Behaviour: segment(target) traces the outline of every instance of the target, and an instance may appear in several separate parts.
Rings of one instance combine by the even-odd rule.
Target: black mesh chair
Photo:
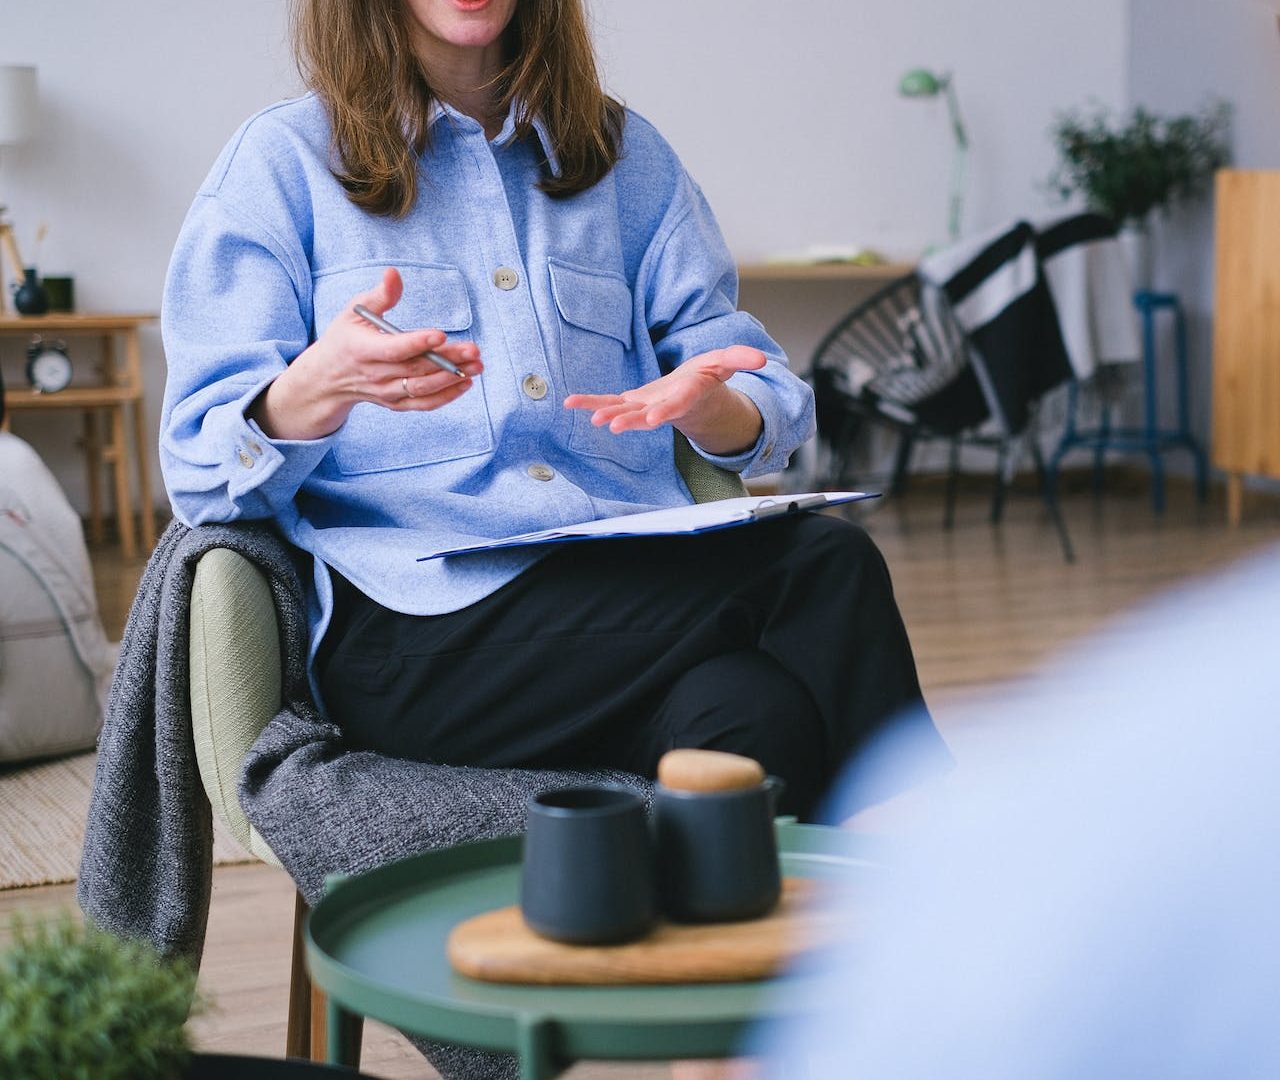
[[[920,442],[942,440],[949,443],[949,463],[943,526],[953,527],[962,445],[991,447],[998,457],[990,518],[994,524],[1002,519],[1006,495],[1024,448],[1030,450],[1040,481],[1040,488],[1067,561],[1074,561],[1074,552],[1053,490],[1044,481],[1044,464],[1033,419],[1022,432],[991,430],[991,412],[982,381],[980,362],[942,293],[911,274],[889,283],[843,317],[821,341],[814,353],[809,377],[815,391],[819,439],[829,454],[825,484],[839,487],[853,469],[867,426],[887,427],[898,435],[889,491],[898,495],[905,489],[913,448]]]

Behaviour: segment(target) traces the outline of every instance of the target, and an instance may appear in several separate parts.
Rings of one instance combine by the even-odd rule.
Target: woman
[[[812,396],[757,321],[735,310],[735,269],[702,194],[653,127],[602,94],[579,0],[300,0],[295,9],[295,45],[312,93],[254,116],[225,148],[194,204],[176,246],[163,309],[169,367],[161,450],[170,499],[186,523],[271,517],[291,542],[314,554],[313,681],[351,746],[412,758],[491,766],[611,766],[653,775],[659,755],[673,746],[705,746],[750,753],[789,782],[791,808],[807,815],[839,764],[895,712],[921,703],[915,669],[881,558],[858,528],[812,516],[686,539],[622,540],[417,561],[461,542],[690,502],[673,457],[673,427],[710,461],[746,475],[776,470],[812,431]],[[354,313],[356,303],[391,317],[410,332],[384,336]],[[461,368],[461,379],[428,361],[429,349]]]

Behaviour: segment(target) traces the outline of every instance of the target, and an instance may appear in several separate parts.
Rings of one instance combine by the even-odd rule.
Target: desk
[[[778,994],[776,981],[709,984],[622,986],[533,986],[484,983],[453,973],[444,951],[451,928],[469,917],[517,902],[522,839],[515,837],[469,844],[405,859],[335,884],[310,914],[305,931],[306,952],[313,983],[328,995],[327,1037],[330,1062],[351,1060],[357,1030],[349,1018],[367,1015],[419,1036],[519,1055],[522,1080],[550,1080],[576,1059],[653,1060],[728,1056],[739,1049],[743,1034],[758,1020],[795,1014],[803,1005],[804,993]],[[850,882],[877,871],[854,854],[856,842],[845,830],[779,822],[777,832],[784,874]]]
[[[0,315],[0,336],[28,338],[36,334],[46,338],[97,338],[101,344],[101,361],[95,382],[75,383],[58,393],[43,394],[26,387],[7,390],[6,406],[15,413],[54,410],[77,410],[82,412],[90,505],[90,537],[96,544],[103,541],[102,492],[102,466],[110,465],[117,526],[124,558],[134,558],[138,551],[129,473],[129,434],[126,427],[131,425],[140,508],[143,553],[149,553],[155,542],[154,514],[152,508],[147,449],[148,445],[138,332],[140,326],[157,318],[149,314],[52,314],[41,316]],[[83,361],[73,354],[78,373],[83,371]],[[100,418],[106,421],[105,439],[99,425]]]
[[[845,262],[817,262],[811,263],[766,262],[739,264],[737,268],[740,282],[808,282],[821,281],[866,284],[886,283],[913,272],[916,268],[914,263],[889,262],[872,265],[864,265]]]

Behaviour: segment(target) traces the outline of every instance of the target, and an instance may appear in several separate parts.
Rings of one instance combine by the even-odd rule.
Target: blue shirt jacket
[[[735,374],[729,382],[756,403],[764,422],[757,444],[738,457],[703,456],[747,476],[777,470],[813,431],[813,396],[757,321],[736,309],[737,273],[709,207],[669,146],[644,118],[627,113],[620,161],[604,179],[580,195],[554,200],[536,189],[544,162],[555,171],[554,148],[540,123],[536,139],[514,139],[514,114],[492,141],[478,122],[447,107],[435,108],[416,205],[402,220],[375,216],[353,205],[334,176],[329,120],[314,94],[275,105],[250,119],[226,146],[198,194],[176,243],[163,300],[163,336],[169,366],[159,446],[167,489],[177,516],[187,524],[273,517],[289,541],[316,557],[311,649],[320,641],[332,606],[329,565],[383,606],[413,615],[453,612],[488,595],[538,559],[544,548],[416,561],[419,557],[460,543],[691,502],[674,462],[671,428],[617,435],[591,425],[589,413],[561,406],[568,393],[615,393],[643,385],[700,353],[738,343],[759,348],[770,358],[765,369]],[[436,328],[478,344],[486,369],[466,395],[436,411],[402,413],[360,402],[339,430],[317,441],[271,440],[244,414],[256,397],[356,295],[376,285],[387,265],[402,273],[405,294],[388,316],[403,328]]]

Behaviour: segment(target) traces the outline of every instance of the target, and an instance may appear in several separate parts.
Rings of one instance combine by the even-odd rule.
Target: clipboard
[[[494,551],[533,545],[616,538],[673,535],[689,535],[746,525],[851,502],[879,498],[879,493],[836,491],[760,496],[747,496],[601,519],[451,547],[419,558],[418,562],[476,552]]]

